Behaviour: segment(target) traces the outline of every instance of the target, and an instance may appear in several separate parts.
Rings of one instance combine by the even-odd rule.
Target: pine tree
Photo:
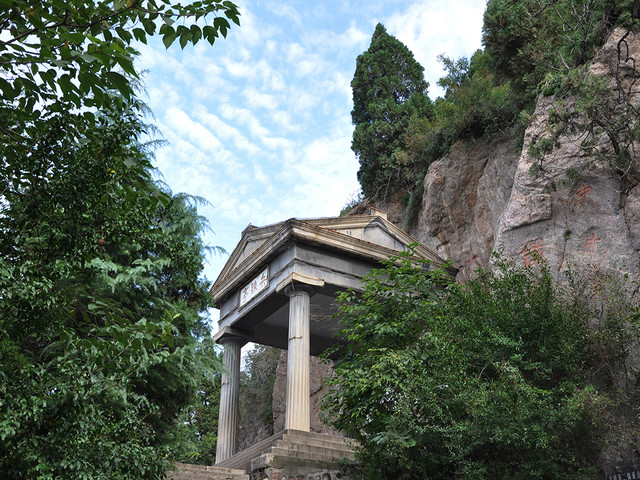
[[[387,33],[384,25],[378,24],[373,35],[370,47],[357,58],[355,74],[351,83],[354,106],[352,113],[352,121],[356,128],[353,135],[352,148],[361,162],[358,178],[365,196],[369,198],[383,198],[403,187],[413,188],[415,181],[407,172],[399,154],[403,151],[406,133],[411,117],[417,115],[424,117],[432,117],[433,106],[427,95],[428,83],[424,80],[423,67],[415,60],[411,51],[401,42]]]

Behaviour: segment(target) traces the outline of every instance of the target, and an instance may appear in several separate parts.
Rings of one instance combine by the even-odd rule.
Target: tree
[[[196,392],[192,402],[185,410],[181,420],[177,426],[176,431],[177,442],[182,448],[175,456],[176,460],[192,464],[213,465],[215,461],[220,401],[221,379],[221,372],[219,368],[203,372],[197,377]],[[216,350],[211,337],[202,340],[200,347],[204,349],[203,356],[209,359],[216,359],[217,363],[222,364],[222,352]]]
[[[273,391],[280,350],[276,348],[261,345],[257,345],[245,355],[244,367],[241,373],[239,392],[239,409],[240,413],[239,432],[239,450],[244,449],[261,440],[273,435]]]
[[[68,2],[52,0],[34,5],[19,0],[0,4],[0,20],[5,34],[0,44],[0,252],[0,472],[3,478],[158,479],[170,465],[172,456],[185,450],[174,430],[186,405],[194,402],[199,380],[214,365],[199,340],[210,331],[203,315],[211,303],[206,280],[199,278],[206,250],[199,236],[207,221],[197,215],[194,198],[173,194],[152,178],[151,151],[139,139],[152,128],[142,122],[143,105],[136,99],[133,39],[143,41],[157,32],[168,47],[178,37],[183,47],[204,37],[211,43],[230,26],[226,19],[217,15],[210,26],[206,15],[220,13],[237,24],[239,14],[233,2],[211,0],[176,6],[164,1]]]
[[[182,409],[194,396],[195,380],[208,362],[198,351],[196,338],[209,330],[200,315],[211,303],[206,281],[199,278],[205,253],[199,235],[204,223],[187,197],[168,193],[152,181],[148,156],[137,140],[143,129],[138,115],[130,109],[97,114],[97,123],[79,145],[67,136],[63,128],[53,128],[37,142],[21,164],[6,164],[0,171],[3,199],[0,220],[0,360],[3,389],[0,393],[0,473],[9,478],[158,478],[168,466],[172,429]]]
[[[405,132],[412,116],[432,117],[432,105],[427,95],[428,84],[424,79],[422,66],[416,61],[408,48],[394,37],[388,34],[383,25],[377,24],[369,48],[357,58],[355,74],[351,83],[354,106],[352,112],[352,122],[355,126],[352,144],[352,149],[359,158],[360,166],[358,177],[364,195],[368,198],[383,198],[401,188],[412,188],[416,180],[405,172],[405,167],[398,159],[397,154],[403,150]]]
[[[177,39],[183,48],[189,43],[196,44],[202,37],[212,44],[221,33],[224,37],[230,27],[229,19],[239,25],[239,13],[235,4],[227,0],[204,0],[183,5],[163,0],[75,0],[71,2],[63,0],[50,0],[35,3],[25,0],[14,0],[0,3],[0,25],[4,34],[0,44],[0,131],[2,143],[10,145],[3,153],[6,161],[16,160],[36,142],[52,124],[53,119],[65,115],[66,129],[71,133],[86,124],[91,125],[94,121],[95,109],[108,108],[113,98],[108,91],[117,91],[129,102],[134,96],[133,80],[139,77],[132,62],[138,53],[132,45],[135,40],[146,43],[149,36],[159,35],[167,47]]]
[[[409,255],[402,255],[368,277],[361,297],[350,291],[341,295],[341,311],[349,346],[337,362],[326,406],[336,428],[353,433],[362,446],[357,453],[370,478],[408,479],[421,478],[441,479],[457,477],[468,479],[601,478],[593,463],[611,425],[614,406],[637,401],[638,392],[633,379],[639,365],[628,365],[628,355],[638,333],[636,316],[625,290],[612,288],[603,275],[598,291],[585,291],[576,277],[569,276],[564,287],[553,282],[547,270],[534,271],[505,264],[496,276],[483,271],[467,285],[455,284],[444,271],[419,264]],[[632,412],[625,427],[625,435],[637,433],[638,421]]]

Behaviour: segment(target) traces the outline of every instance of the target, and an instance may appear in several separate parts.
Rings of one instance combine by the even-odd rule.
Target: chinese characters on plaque
[[[255,277],[245,286],[241,290],[240,295],[239,306],[242,306],[255,297],[269,286],[268,266],[260,274]]]

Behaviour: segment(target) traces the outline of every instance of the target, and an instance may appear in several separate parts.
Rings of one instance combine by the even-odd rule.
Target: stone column
[[[288,359],[287,368],[287,390],[285,424],[285,429],[292,429],[310,431],[310,298],[311,288],[300,284],[287,286],[285,293],[290,297],[289,313]]]
[[[233,338],[223,338],[217,341],[224,345],[223,360],[223,370],[221,382],[221,392],[219,412],[219,419],[216,456],[216,464],[232,456],[236,453],[238,440],[238,403],[240,370],[241,348],[244,342],[239,339]]]

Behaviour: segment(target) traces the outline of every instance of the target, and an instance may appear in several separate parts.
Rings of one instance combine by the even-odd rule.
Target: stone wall
[[[354,480],[358,477],[358,471],[351,467],[343,467],[339,469],[322,469],[303,474],[297,473],[296,469],[286,467],[280,468],[270,467],[268,468],[255,470],[250,477],[251,480]]]

